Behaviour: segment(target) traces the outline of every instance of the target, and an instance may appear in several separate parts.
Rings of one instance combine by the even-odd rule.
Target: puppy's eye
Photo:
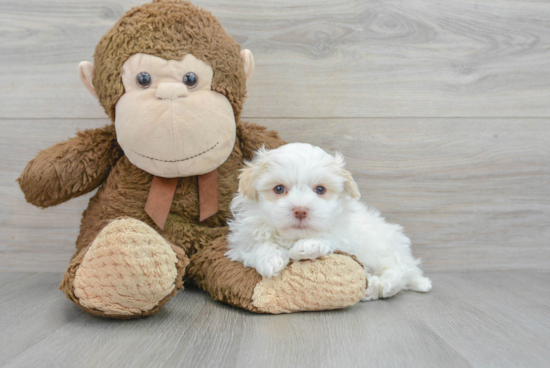
[[[188,88],[193,88],[197,85],[198,81],[198,77],[195,73],[191,72],[185,74],[182,81]]]
[[[138,86],[144,89],[147,89],[152,83],[152,79],[151,75],[147,72],[140,72],[136,77],[136,82]]]
[[[282,185],[278,185],[273,189],[276,194],[284,194],[286,192],[286,188]]]
[[[326,192],[326,188],[322,186],[317,186],[315,189],[315,193],[319,195],[321,195],[325,193]]]

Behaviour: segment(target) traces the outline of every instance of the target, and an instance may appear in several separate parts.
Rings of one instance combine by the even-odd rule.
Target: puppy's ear
[[[267,155],[267,151],[263,145],[259,150],[255,152],[255,156],[251,162],[245,162],[246,166],[239,177],[239,183],[238,192],[246,198],[253,200],[258,200],[258,194],[256,188],[254,187],[254,183],[256,179],[265,165],[265,160]]]
[[[361,196],[357,185],[352,176],[350,172],[345,169],[345,161],[344,157],[340,152],[336,152],[334,158],[334,163],[338,166],[340,170],[340,174],[344,179],[344,192],[354,199],[359,199]]]
[[[246,198],[253,200],[257,200],[258,195],[256,190],[254,186],[254,182],[256,178],[256,171],[255,167],[251,164],[247,163],[247,166],[243,170],[239,178],[239,183],[238,192]]]
[[[346,192],[351,198],[355,199],[359,199],[361,196],[357,185],[352,176],[350,172],[346,170],[343,170],[342,175],[343,176],[345,180],[344,185],[344,192]]]

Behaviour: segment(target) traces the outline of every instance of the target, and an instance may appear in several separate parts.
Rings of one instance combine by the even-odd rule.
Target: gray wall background
[[[194,0],[219,18],[229,34],[254,53],[256,65],[244,110],[243,119],[277,129],[286,140],[307,142],[343,152],[363,194],[363,201],[377,207],[392,221],[402,224],[412,239],[414,254],[423,258],[425,271],[548,270],[550,259],[550,1],[488,0],[439,1],[433,0],[319,0],[315,1],[279,0]],[[0,0],[0,271],[64,271],[73,252],[82,213],[90,195],[42,211],[26,203],[14,180],[38,151],[74,135],[76,129],[94,128],[109,123],[104,111],[81,84],[75,69],[81,60],[91,60],[96,43],[126,10],[143,1],[32,0],[20,1]]]

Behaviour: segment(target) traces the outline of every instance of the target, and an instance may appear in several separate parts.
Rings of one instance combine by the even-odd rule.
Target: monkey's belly
[[[84,213],[81,224],[81,231],[76,243],[78,249],[88,246],[108,223],[114,220],[126,217],[138,219],[146,223],[159,232],[167,241],[184,249],[189,256],[216,237],[223,235],[227,232],[226,217],[230,213],[229,206],[230,195],[221,196],[220,211],[211,218],[199,223],[199,208],[196,178],[192,177],[180,179],[164,232],[159,229],[146,213],[144,209],[153,176],[132,165],[124,156],[113,169],[105,183],[91,200],[88,207]]]

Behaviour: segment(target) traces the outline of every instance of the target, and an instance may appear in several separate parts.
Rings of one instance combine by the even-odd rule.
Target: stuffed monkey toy
[[[246,92],[246,82],[254,70],[253,56],[230,37],[212,14],[187,2],[171,0],[156,0],[128,11],[100,41],[95,50],[94,63],[82,62],[79,66],[79,74],[83,83],[104,108],[113,123],[101,128],[77,132],[76,137],[42,151],[29,163],[18,180],[28,202],[42,208],[54,206],[98,188],[83,215],[75,253],[59,287],[67,297],[85,311],[100,316],[123,319],[138,318],[156,313],[189,280],[208,292],[216,300],[257,313],[283,313],[341,308],[357,303],[365,291],[366,277],[361,265],[347,254],[333,254],[316,260],[291,263],[278,277],[264,279],[253,269],[225,258],[226,246],[227,220],[231,215],[229,204],[238,187],[238,176],[244,162],[260,147],[275,148],[283,144],[277,133],[256,125],[242,122],[240,116]]]

